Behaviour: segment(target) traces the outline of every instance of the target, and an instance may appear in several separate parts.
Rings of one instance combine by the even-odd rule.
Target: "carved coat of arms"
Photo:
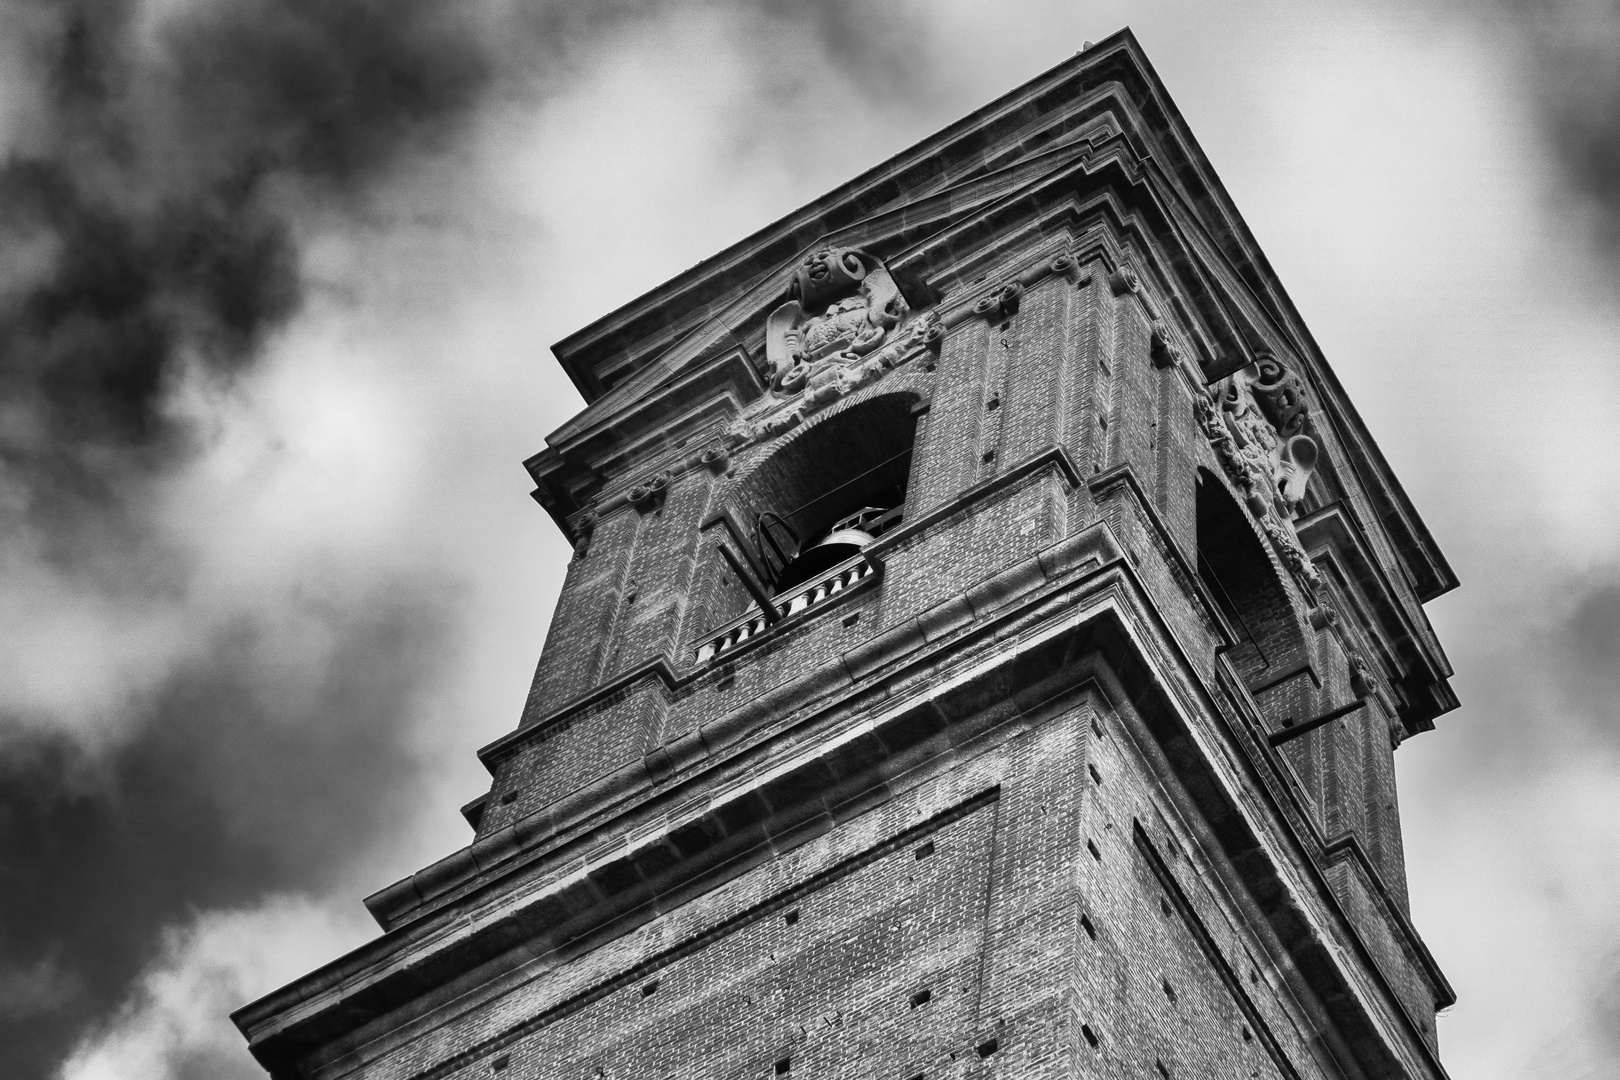
[[[875,257],[855,249],[827,247],[808,256],[796,270],[787,300],[767,317],[765,340],[769,394],[729,429],[728,438],[734,444],[780,433],[834,400],[876,380],[923,349],[937,343],[943,332],[936,313],[913,314],[887,268]]]

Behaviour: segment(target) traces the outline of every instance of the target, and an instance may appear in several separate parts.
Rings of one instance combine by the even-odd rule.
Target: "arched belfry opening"
[[[525,462],[538,503],[576,544],[518,725],[477,752],[491,784],[462,811],[475,832],[465,846],[366,898],[382,935],[233,1015],[271,1077],[430,1078],[908,1078],[1109,1071],[1156,1080],[1243,1076],[1437,1080],[1435,1015],[1453,996],[1410,923],[1399,834],[1393,744],[1457,703],[1423,604],[1456,582],[1127,29],[583,327],[553,349],[589,405]]]
[[[1201,582],[1237,638],[1230,652],[1234,664],[1250,686],[1267,682],[1295,666],[1304,658],[1305,636],[1291,599],[1249,515],[1218,478],[1205,468],[1199,470],[1196,498],[1197,569]]]
[[[902,521],[915,429],[914,392],[878,394],[829,412],[789,436],[737,480],[732,502],[735,515],[747,528],[750,553],[765,588],[773,594],[793,588],[855,556],[867,544]]]

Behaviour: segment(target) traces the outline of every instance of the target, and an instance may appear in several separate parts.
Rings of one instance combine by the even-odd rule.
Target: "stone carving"
[[[588,508],[579,512],[574,518],[572,523],[576,541],[574,551],[574,558],[583,560],[588,554],[590,545],[598,520],[598,515],[595,510]]]
[[[1354,696],[1364,698],[1371,696],[1376,689],[1370,665],[1359,652],[1351,652],[1348,657],[1349,679],[1349,688]]]
[[[1153,318],[1150,327],[1150,354],[1156,366],[1160,368],[1175,366],[1182,362],[1183,356],[1181,349],[1174,340],[1167,325],[1161,319]]]
[[[1280,521],[1268,513],[1261,521],[1262,527],[1278,556],[1300,584],[1307,599],[1312,605],[1316,605],[1321,583],[1320,573],[1299,542],[1290,522]]]
[[[729,452],[722,445],[712,445],[702,450],[699,456],[699,464],[717,474],[725,472],[729,468],[730,458]]]
[[[1246,494],[1259,491],[1261,500],[1269,500],[1286,521],[1295,517],[1318,458],[1317,442],[1304,432],[1309,418],[1300,383],[1275,357],[1264,353],[1260,359],[1223,380],[1216,390],[1224,423],[1232,442],[1231,451],[1246,463],[1243,471],[1248,478]],[[1255,479],[1267,481],[1257,487]]]
[[[1007,284],[995,292],[980,298],[974,305],[974,312],[993,321],[1001,321],[1009,318],[1019,311],[1022,296],[1025,290],[1021,283],[1015,281]]]
[[[808,257],[797,270],[788,301],[772,312],[767,321],[766,344],[772,390],[789,396],[817,382],[827,383],[826,373],[855,362],[878,348],[904,315],[907,308],[892,277],[876,258],[850,249],[823,249]]]
[[[1331,629],[1338,625],[1338,616],[1336,611],[1330,606],[1324,603],[1311,610],[1310,617],[1311,625],[1314,630],[1321,631]]]
[[[1249,460],[1239,453],[1237,445],[1210,396],[1197,395],[1194,402],[1198,420],[1206,438],[1210,443],[1228,476],[1243,493],[1250,510],[1258,516],[1265,512],[1265,500],[1254,495],[1258,479]]]
[[[1397,715],[1386,714],[1386,724],[1392,750],[1398,750],[1407,735],[1405,727]]]
[[[1349,689],[1357,698],[1372,699],[1380,697],[1381,685],[1373,667],[1361,651],[1345,641],[1349,672]],[[1386,720],[1387,731],[1392,749],[1397,749],[1408,734],[1397,713],[1380,708]]]
[[[1108,280],[1113,295],[1118,296],[1127,293],[1136,293],[1140,287],[1139,277],[1134,269],[1127,264],[1121,264],[1109,275]]]
[[[672,477],[668,471],[658,473],[630,489],[626,496],[628,502],[640,512],[645,513],[661,505],[669,487]]]
[[[851,248],[825,248],[811,255],[798,267],[786,301],[767,317],[766,334],[768,393],[728,427],[723,439],[731,449],[790,430],[807,416],[843,396],[880,379],[888,371],[922,353],[938,349],[945,332],[936,312],[912,314],[887,268],[875,257]]]
[[[1279,360],[1270,353],[1262,353],[1253,366],[1253,376],[1248,385],[1252,397],[1271,422],[1281,438],[1297,437],[1303,430],[1308,411],[1304,401],[1303,388],[1297,377],[1288,372]]]
[[[1246,503],[1284,565],[1289,569],[1314,607],[1320,585],[1320,575],[1299,542],[1293,524],[1318,457],[1317,443],[1306,432],[1310,417],[1300,381],[1271,354],[1264,354],[1256,361],[1218,383],[1208,397],[1195,399],[1198,421],[1227,474],[1242,493]]]

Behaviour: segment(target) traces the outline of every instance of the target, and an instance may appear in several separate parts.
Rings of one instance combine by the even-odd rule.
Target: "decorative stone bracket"
[[[684,475],[701,469],[717,474],[724,473],[730,466],[731,454],[721,443],[712,443],[657,471],[618,493],[585,507],[568,519],[575,542],[575,559],[582,559],[588,556],[592,536],[601,518],[626,505],[633,507],[640,513],[649,513],[661,507],[674,483]]]
[[[1293,524],[1318,456],[1317,443],[1306,433],[1309,415],[1300,381],[1271,354],[1264,354],[1255,362],[1217,383],[1208,395],[1194,397],[1198,421],[1215,454],[1281,560],[1296,579],[1310,604],[1317,607],[1321,576],[1299,542]]]
[[[574,559],[584,559],[588,555],[591,541],[599,518],[595,510],[590,507],[580,511],[569,520],[575,542],[574,551]]]
[[[1019,281],[1011,281],[995,292],[981,297],[973,306],[974,314],[982,316],[993,322],[1005,320],[1018,313],[1025,288]]]
[[[973,304],[951,310],[943,316],[944,326],[951,328],[974,316],[1000,322],[1017,313],[1024,293],[1049,275],[1060,275],[1077,285],[1090,280],[1090,272],[1081,265],[1079,257],[1072,251],[1064,251],[1034,261],[999,288],[980,296]],[[1181,366],[1191,378],[1201,380],[1201,371],[1187,360],[1186,352],[1160,313],[1160,305],[1148,294],[1137,271],[1120,256],[1108,249],[1099,249],[1095,254],[1114,266],[1105,279],[1113,296],[1135,296],[1151,322],[1151,353],[1154,363],[1161,368]]]
[[[1311,608],[1309,619],[1314,630],[1331,630],[1348,658],[1351,671],[1350,688],[1355,697],[1384,700],[1373,667],[1351,637],[1328,599],[1321,574],[1299,541],[1293,522],[1318,457],[1317,443],[1307,432],[1311,420],[1301,381],[1272,354],[1263,353],[1255,362],[1221,381],[1207,394],[1194,398],[1199,422],[1230,480],[1243,492],[1246,503],[1277,556],[1296,581]],[[1398,747],[1406,732],[1395,710],[1385,705],[1392,747]]]
[[[1137,293],[1140,289],[1140,280],[1135,270],[1127,263],[1121,262],[1110,274],[1107,280],[1113,295],[1118,296],[1128,293]]]
[[[668,470],[656,474],[631,488],[626,494],[627,501],[641,513],[646,513],[656,509],[662,505],[672,478]]]
[[[945,329],[953,328],[977,317],[994,322],[1002,321],[1018,313],[1023,298],[1027,291],[1046,278],[1054,275],[1066,277],[1074,285],[1088,279],[1073,253],[1065,251],[1049,256],[1041,256],[1027,266],[972,302],[954,306],[941,317]]]
[[[1150,323],[1150,353],[1156,367],[1165,368],[1178,366],[1184,361],[1183,353],[1172,337],[1168,327],[1162,320],[1155,318]]]

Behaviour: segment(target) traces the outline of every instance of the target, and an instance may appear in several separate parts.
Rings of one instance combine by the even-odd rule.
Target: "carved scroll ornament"
[[[1317,442],[1309,435],[1311,419],[1301,381],[1271,354],[1264,354],[1256,361],[1213,386],[1208,396],[1195,398],[1199,423],[1232,482],[1244,493],[1246,503],[1283,566],[1292,574],[1310,606],[1311,626],[1335,635],[1348,658],[1350,690],[1360,699],[1378,695],[1379,682],[1375,668],[1360,651],[1333,606],[1319,571],[1300,542],[1293,522],[1318,458]],[[1385,709],[1391,746],[1397,748],[1407,733],[1396,712]]]
[[[936,313],[912,314],[887,268],[876,257],[850,248],[826,248],[812,254],[797,268],[788,299],[767,317],[766,334],[768,393],[726,431],[726,442],[733,447],[784,432],[836,399],[873,382],[926,349],[936,348],[944,332]]]
[[[1285,521],[1295,518],[1318,457],[1317,443],[1305,431],[1309,415],[1300,383],[1275,357],[1265,353],[1260,359],[1223,380],[1216,389],[1223,420],[1249,481],[1245,493],[1261,492],[1260,498],[1268,498]]]
[[[1300,381],[1275,357],[1264,353],[1258,360],[1211,387],[1210,397],[1196,399],[1199,423],[1229,478],[1242,492],[1246,503],[1283,563],[1295,577],[1314,606],[1320,583],[1319,573],[1298,540],[1293,524],[1318,458],[1318,445],[1308,433],[1309,413]]]

